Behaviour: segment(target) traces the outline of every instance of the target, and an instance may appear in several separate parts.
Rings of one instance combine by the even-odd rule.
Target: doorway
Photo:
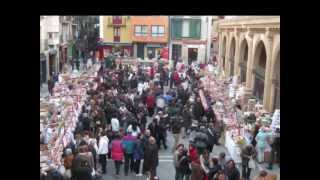
[[[137,57],[143,59],[144,59],[144,44],[139,44],[141,43],[137,44]]]
[[[49,55],[49,75],[51,78],[52,73],[55,72],[55,55]]]
[[[153,47],[148,47],[147,49],[148,59],[152,59],[155,58],[156,51],[154,50],[157,50]]]
[[[198,53],[198,48],[188,48],[188,63],[190,66],[193,61],[197,61]]]

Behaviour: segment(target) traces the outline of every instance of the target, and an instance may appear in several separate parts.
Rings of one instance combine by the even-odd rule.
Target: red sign
[[[161,58],[165,59],[169,59],[169,51],[168,47],[164,47],[162,50],[160,57]]]

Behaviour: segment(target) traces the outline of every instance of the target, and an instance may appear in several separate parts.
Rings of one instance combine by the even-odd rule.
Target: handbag
[[[251,157],[248,163],[248,167],[252,169],[255,169],[256,168],[256,164],[252,157]]]

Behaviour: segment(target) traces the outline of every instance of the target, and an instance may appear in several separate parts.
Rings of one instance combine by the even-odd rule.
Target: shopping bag
[[[248,163],[248,167],[252,169],[255,169],[256,168],[256,164],[254,160],[252,159],[254,158],[250,158],[249,162]]]
[[[96,172],[94,168],[92,168],[92,173],[90,174],[94,177],[96,174]]]

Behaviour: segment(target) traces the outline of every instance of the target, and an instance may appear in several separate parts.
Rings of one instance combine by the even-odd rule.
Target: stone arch
[[[265,77],[267,66],[267,58],[268,60],[267,48],[266,43],[261,39],[257,39],[255,46],[254,46],[252,67],[253,71],[252,77],[253,89],[253,95],[262,103],[264,99],[263,98],[265,92],[264,91],[265,87],[264,89],[266,79]]]
[[[271,68],[272,83],[270,104],[270,108],[273,112],[276,109],[280,109],[280,43],[279,41],[276,45],[272,54],[272,63]]]
[[[240,42],[239,50],[240,50],[239,64],[238,64],[240,71],[240,82],[242,83],[246,82],[246,76],[247,70],[249,59],[249,44],[247,39],[245,38],[243,38]]]
[[[234,76],[234,71],[235,67],[234,66],[235,62],[236,50],[236,39],[233,35],[230,39],[229,52],[229,66],[228,70],[229,68],[229,76]]]

